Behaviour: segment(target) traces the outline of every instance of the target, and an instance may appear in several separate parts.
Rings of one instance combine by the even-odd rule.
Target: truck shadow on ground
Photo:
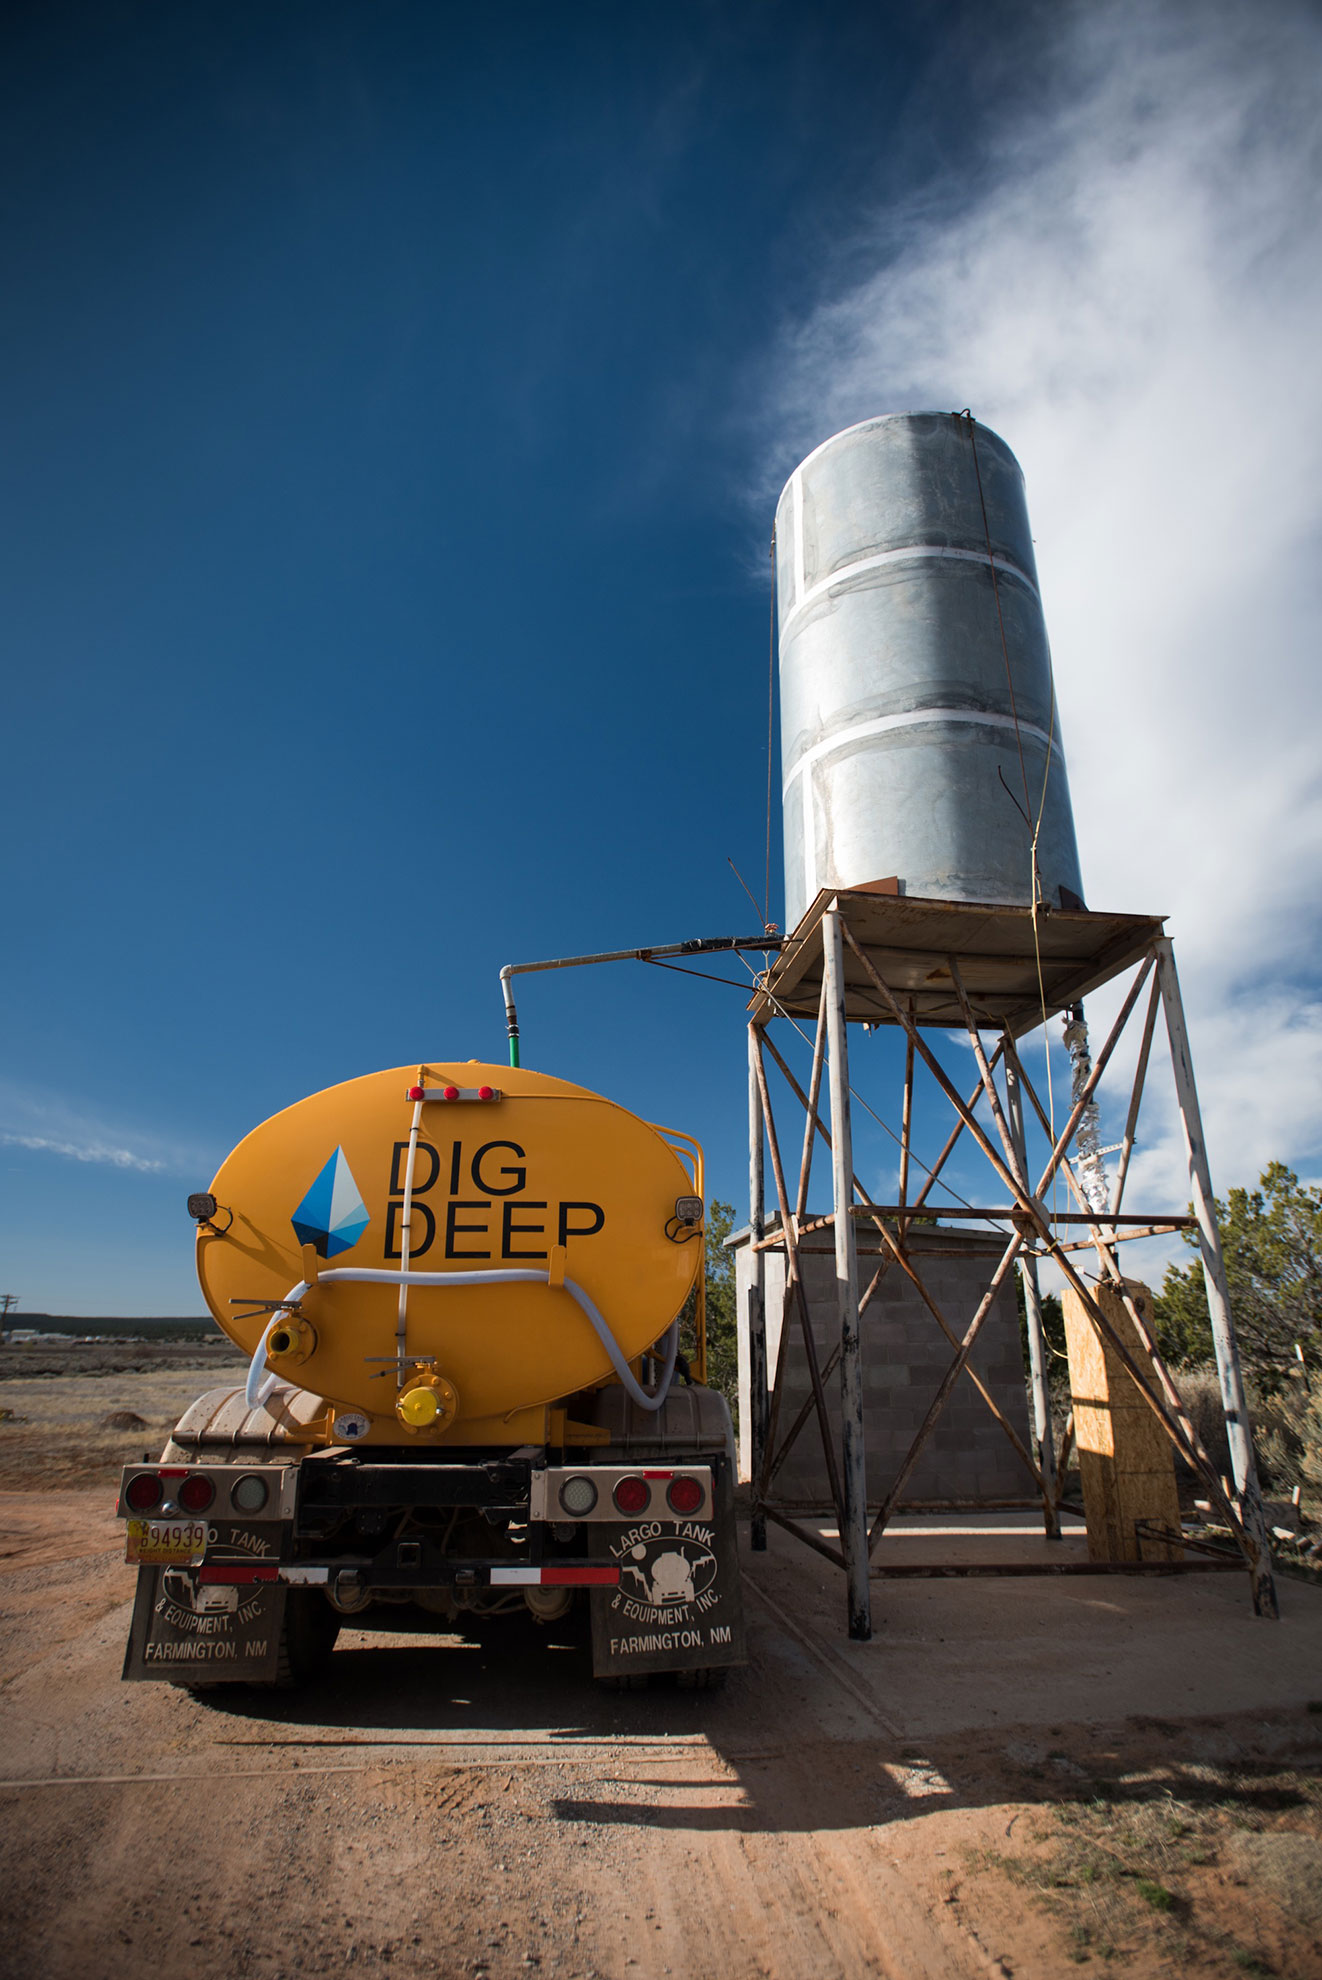
[[[545,1806],[548,1817],[568,1824],[747,1835],[868,1829],[951,1811],[1015,1805],[1104,1818],[1128,1808],[1201,1811],[1250,1829],[1315,1805],[1322,1750],[1322,1719],[1299,1710],[1228,1731],[1227,1721],[1130,1719],[1115,1727],[1063,1726],[1028,1733],[1009,1727],[917,1742],[870,1730],[826,1731],[810,1688],[797,1698],[780,1693],[769,1713],[758,1664],[732,1673],[724,1693],[685,1692],[663,1679],[644,1692],[617,1693],[595,1686],[585,1629],[504,1618],[441,1636],[429,1622],[412,1632],[392,1617],[388,1637],[347,1630],[322,1679],[296,1692],[274,1693],[235,1686],[204,1694],[217,1746],[293,1749],[304,1767],[343,1762],[350,1747],[397,1759],[409,1748],[439,1769],[497,1765],[504,1746],[516,1771],[534,1751],[540,1764],[584,1767],[583,1788],[567,1793],[558,1781]]]

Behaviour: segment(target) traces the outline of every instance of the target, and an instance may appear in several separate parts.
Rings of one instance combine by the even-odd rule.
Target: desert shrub
[[[1262,1488],[1269,1494],[1285,1498],[1299,1485],[1316,1510],[1322,1497],[1322,1374],[1308,1378],[1301,1367],[1297,1374],[1265,1386],[1249,1372],[1246,1377],[1246,1389]],[[1220,1474],[1230,1477],[1231,1467],[1216,1365],[1208,1363],[1177,1370],[1174,1378],[1192,1424]]]

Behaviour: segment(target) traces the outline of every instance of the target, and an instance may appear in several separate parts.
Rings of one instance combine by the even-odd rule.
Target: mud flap
[[[739,1579],[731,1468],[727,1460],[715,1460],[715,1516],[713,1521],[645,1520],[626,1526],[590,1524],[589,1554],[619,1566],[620,1584],[591,1590],[593,1664],[596,1677],[734,1666],[747,1662]]]
[[[186,1683],[273,1682],[277,1676],[287,1590],[282,1584],[268,1582],[236,1587],[198,1585],[186,1570],[150,1567],[139,1569],[136,1598],[122,1675],[125,1680],[160,1680]]]

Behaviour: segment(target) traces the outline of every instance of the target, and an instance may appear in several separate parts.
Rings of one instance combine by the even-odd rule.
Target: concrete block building
[[[954,1349],[906,1275],[892,1263],[862,1318],[862,1347],[868,1499],[874,1506],[885,1496],[951,1360]],[[987,1501],[1033,1498],[1033,1480],[966,1372],[962,1374],[904,1491],[902,1503],[938,1500]],[[1001,1238],[929,1225],[910,1231],[911,1261],[957,1336],[964,1334],[1005,1242]],[[973,1366],[1026,1446],[1031,1448],[1025,1370],[1013,1274],[999,1290],[971,1357]],[[834,1251],[829,1229],[805,1238],[800,1254],[818,1364],[824,1366],[839,1336]],[[815,1413],[806,1424],[771,1486],[774,1499],[806,1505],[826,1504],[830,1496]],[[751,1428],[747,1318],[754,1263],[746,1228],[727,1241],[735,1252],[739,1323],[739,1458],[741,1479],[751,1476]],[[778,1444],[812,1393],[799,1318],[791,1311]],[[773,1377],[785,1316],[785,1260],[782,1253],[763,1252],[768,1365]],[[884,1253],[877,1235],[859,1222],[859,1285],[866,1288]],[[824,1383],[837,1453],[840,1448],[838,1375]]]

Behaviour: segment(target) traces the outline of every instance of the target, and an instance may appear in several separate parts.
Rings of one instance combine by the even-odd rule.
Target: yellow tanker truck
[[[590,1604],[594,1671],[603,1682],[632,1688],[665,1671],[690,1688],[714,1686],[744,1655],[734,1536],[732,1433],[725,1400],[705,1385],[702,1150],[689,1136],[654,1126],[589,1090],[530,1070],[469,1063],[428,1064],[372,1074],[313,1094],[257,1127],[224,1162],[209,1191],[191,1197],[200,1281],[211,1315],[251,1359],[245,1385],[203,1394],[178,1423],[159,1461],[125,1468],[117,1507],[140,1575],[123,1676],[188,1685],[297,1683],[320,1666],[345,1618],[370,1627],[410,1604],[441,1618],[528,1611],[549,1624],[582,1600]],[[696,1316],[693,1366],[679,1354],[680,1313]]]

